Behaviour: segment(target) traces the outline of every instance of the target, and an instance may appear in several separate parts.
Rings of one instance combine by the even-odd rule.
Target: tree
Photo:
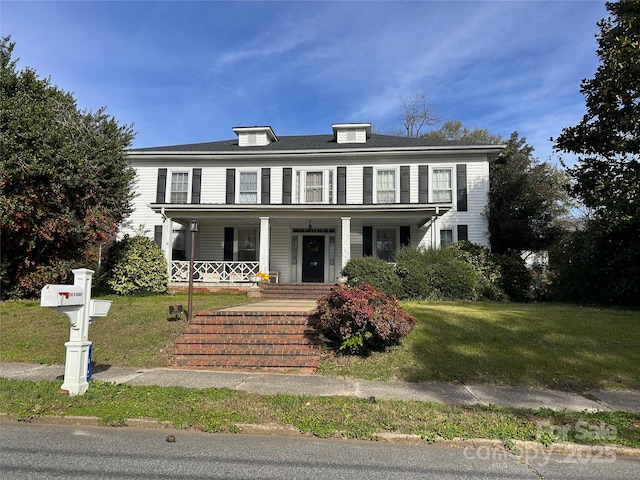
[[[480,129],[476,128],[471,130],[463,125],[462,122],[454,120],[447,120],[440,129],[430,131],[421,135],[422,138],[441,140],[457,141],[473,143],[499,144],[503,142],[502,136],[491,135],[487,129]]]
[[[563,228],[562,221],[567,209],[567,196],[564,190],[566,179],[560,170],[547,163],[538,163],[533,156],[533,147],[526,144],[526,138],[519,138],[518,133],[514,132],[506,143],[506,147],[498,157],[490,160],[490,192],[487,213],[489,224],[490,240],[492,251],[496,253],[518,256],[525,251],[535,251],[547,249],[559,239]],[[448,120],[438,129],[422,134],[423,138],[474,143],[499,144],[505,141],[500,135],[491,135],[487,129],[470,129],[457,120]]]
[[[574,289],[580,297],[607,302],[637,304],[640,296],[640,0],[623,0],[616,3],[607,3],[606,7],[611,16],[598,22],[599,29],[597,54],[600,60],[600,64],[593,78],[581,81],[581,92],[585,97],[586,113],[577,125],[565,128],[555,140],[556,151],[576,154],[578,158],[574,166],[566,168],[571,180],[569,192],[590,210],[591,217],[585,220],[585,228],[566,244],[566,276],[582,282],[582,288]]]
[[[506,148],[490,163],[490,189],[488,207],[488,214],[490,241],[493,252],[505,254],[518,255],[525,251],[537,251],[547,249],[559,239],[563,230],[561,221],[567,210],[567,196],[564,190],[566,179],[563,173],[552,165],[546,162],[540,163],[533,157],[533,147],[526,144],[526,138],[519,138],[518,133],[514,132],[506,144]]]
[[[127,162],[125,149],[130,145],[133,135],[131,127],[120,125],[102,109],[94,113],[85,110],[79,111],[73,96],[52,85],[49,79],[40,79],[32,69],[16,70],[17,60],[11,59],[14,45],[8,36],[0,42],[0,182],[3,191],[0,196],[2,295],[20,297],[36,296],[44,283],[68,280],[69,268],[81,260],[86,262],[92,247],[114,237],[118,225],[131,212],[132,184],[135,174]]]
[[[425,93],[417,93],[414,97],[408,98],[401,97],[401,105],[403,110],[403,114],[401,118],[408,137],[419,137],[421,129],[425,126],[434,125],[440,121],[435,108],[427,104],[427,97]]]

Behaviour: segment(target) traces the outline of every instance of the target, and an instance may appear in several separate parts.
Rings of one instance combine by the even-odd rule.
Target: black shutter
[[[363,167],[363,204],[367,205],[373,203],[373,167]]]
[[[419,165],[418,180],[419,203],[424,204],[428,203],[428,169],[427,165]]]
[[[468,226],[466,225],[458,225],[457,228],[457,240],[459,241],[468,240]]]
[[[372,256],[373,254],[372,238],[373,234],[373,230],[371,226],[363,226],[363,256]]]
[[[406,204],[410,203],[410,166],[400,166],[400,203]]]
[[[191,203],[194,204],[199,204],[201,200],[201,180],[202,168],[194,168],[193,170]]]
[[[235,169],[231,168],[226,170],[226,204],[235,204]]]
[[[292,168],[283,168],[283,185],[282,204],[292,204]]]
[[[344,205],[346,204],[346,167],[337,167],[337,204]]]
[[[408,246],[410,243],[410,226],[400,226],[400,242],[401,246]]]
[[[166,190],[167,168],[162,168],[158,169],[157,188],[156,203],[160,204],[166,202]]]
[[[163,229],[162,225],[156,225],[154,228],[154,240],[156,244],[160,247],[162,247],[162,233]]]
[[[467,191],[466,168],[466,164],[458,164],[457,167],[457,211],[467,211]]]
[[[234,228],[232,227],[224,227],[224,261],[232,261],[234,260],[233,256]]]
[[[262,182],[261,185],[261,204],[271,204],[270,189],[270,168],[262,168],[261,173]]]

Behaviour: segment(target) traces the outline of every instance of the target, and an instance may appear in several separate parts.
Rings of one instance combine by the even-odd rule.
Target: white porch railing
[[[259,270],[259,262],[219,261],[194,261],[194,282],[208,283],[227,282],[233,283],[238,282],[251,282],[251,278],[257,274]],[[172,261],[171,268],[170,282],[189,282],[189,261]]]

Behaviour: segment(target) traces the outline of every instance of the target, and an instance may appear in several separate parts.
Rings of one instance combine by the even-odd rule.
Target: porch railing
[[[255,276],[259,270],[259,262],[223,261],[194,261],[194,282],[208,283],[227,282],[231,283],[240,282],[251,282],[251,277]],[[171,261],[171,269],[170,282],[189,282],[189,261]]]

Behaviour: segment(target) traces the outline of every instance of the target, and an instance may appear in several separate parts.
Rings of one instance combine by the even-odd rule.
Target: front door
[[[303,240],[302,265],[302,282],[313,282],[324,283],[324,261],[325,237],[316,235],[304,235]]]

